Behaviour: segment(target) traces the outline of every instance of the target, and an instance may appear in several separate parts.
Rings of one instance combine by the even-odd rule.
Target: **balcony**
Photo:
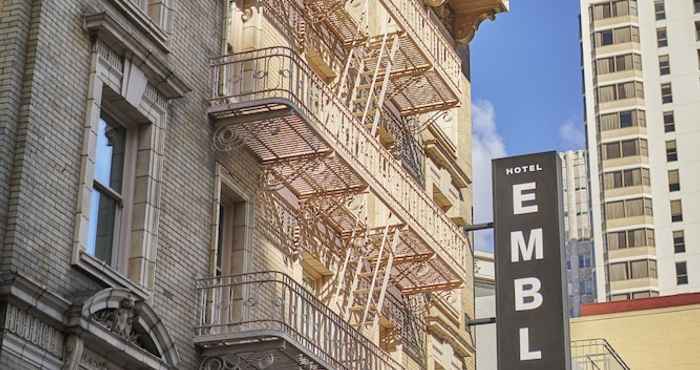
[[[426,72],[424,81],[405,90],[403,94],[396,96],[397,104],[402,107],[408,104],[412,107],[411,112],[416,113],[433,110],[429,101],[434,99],[420,98],[426,93],[427,89],[433,90],[444,103],[453,106],[457,104],[462,93],[461,84],[461,60],[455,51],[451,41],[435,20],[431,16],[432,11],[424,6],[420,0],[379,0],[388,12],[407,36],[402,39],[401,50],[403,56],[396,65],[398,70],[407,69],[411,66],[427,65],[432,68]],[[408,75],[396,84],[409,83],[412,77]]]
[[[402,370],[401,366],[386,353],[321,302],[313,295],[290,277],[280,272],[260,272],[248,274],[201,279],[196,282],[198,320],[194,330],[194,343],[203,350],[202,368],[237,368],[235,364],[252,364],[252,368],[265,368],[279,370],[295,370],[301,368],[311,368],[333,370]],[[231,366],[218,366],[218,364],[230,364]]]
[[[254,154],[265,169],[274,174],[275,186],[284,189],[288,205],[298,207],[305,199],[357,193],[369,188],[392,212],[402,226],[401,237],[396,253],[406,260],[420,260],[414,274],[405,274],[406,270],[392,271],[392,278],[402,294],[413,294],[424,291],[449,290],[460,287],[464,279],[468,245],[465,236],[388,150],[360,123],[331,90],[293,50],[281,47],[264,49],[222,57],[212,62],[212,95],[209,113],[216,122],[215,146],[223,153],[236,146],[245,146]],[[339,234],[350,235],[353,229],[338,230]],[[334,224],[354,226],[352,222],[338,222]]]
[[[583,340],[571,341],[572,370],[630,370],[630,368],[610,344],[604,339],[593,339],[589,340]]]

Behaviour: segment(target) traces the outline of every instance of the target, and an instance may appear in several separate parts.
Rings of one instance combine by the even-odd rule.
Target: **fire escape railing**
[[[198,322],[195,327],[195,337],[225,337],[228,343],[238,340],[242,342],[273,337],[279,337],[287,340],[300,347],[318,361],[334,369],[343,370],[402,370],[403,368],[385,352],[320,301],[291,277],[281,272],[268,271],[239,275],[221,276],[196,280]]]
[[[210,113],[235,111],[237,115],[260,112],[262,107],[269,109],[276,105],[280,108],[291,104],[314,130],[360,177],[366,181],[375,193],[394,213],[398,218],[409,226],[460,279],[464,279],[468,242],[463,233],[434,202],[431,198],[382,144],[378,142],[341,102],[336,95],[292,49],[281,47],[274,47],[226,56],[212,61],[212,94]]]
[[[577,370],[630,370],[630,368],[610,344],[604,339],[591,339],[589,340],[579,340],[571,342],[571,352],[572,362],[578,367]]]
[[[450,85],[457,93],[461,93],[460,79],[461,71],[461,60],[454,50],[449,40],[446,39],[443,33],[434,22],[430,14],[431,10],[423,5],[421,0],[380,0],[389,12],[429,58],[433,59],[433,67]]]

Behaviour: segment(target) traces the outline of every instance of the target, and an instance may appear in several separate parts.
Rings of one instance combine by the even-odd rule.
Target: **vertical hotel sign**
[[[496,274],[498,370],[570,370],[570,362],[566,283],[562,268],[564,259],[562,230],[563,223],[561,171],[560,160],[555,151],[493,160],[493,178]]]

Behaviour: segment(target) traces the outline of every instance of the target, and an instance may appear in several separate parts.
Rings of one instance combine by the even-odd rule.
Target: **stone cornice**
[[[192,89],[170,69],[164,61],[159,58],[149,49],[128,32],[113,18],[105,12],[84,16],[84,29],[89,32],[92,36],[99,38],[121,55],[129,55],[135,59],[143,70],[148,79],[156,89],[169,99],[181,98]]]

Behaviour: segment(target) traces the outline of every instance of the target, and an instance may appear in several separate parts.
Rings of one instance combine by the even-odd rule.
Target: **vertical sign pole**
[[[497,311],[498,370],[571,370],[566,278],[564,269],[563,209],[560,159],[555,151],[493,160],[493,177]]]

